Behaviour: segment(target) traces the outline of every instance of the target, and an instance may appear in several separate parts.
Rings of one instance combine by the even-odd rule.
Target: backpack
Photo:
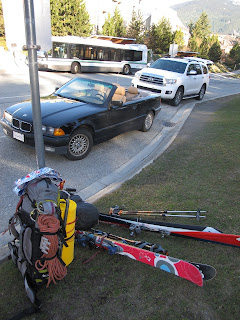
[[[59,174],[50,168],[44,168],[31,173],[25,177],[18,180],[14,190],[21,196],[14,215],[9,222],[9,228],[15,239],[8,244],[11,257],[21,273],[24,279],[25,290],[30,300],[37,309],[41,304],[36,297],[37,288],[45,283],[48,288],[51,282],[56,284],[56,280],[61,280],[66,276],[67,272],[66,266],[73,261],[76,214],[76,203],[68,197],[65,199],[60,199],[60,190],[56,183],[63,182]]]
[[[67,273],[66,267],[73,261],[74,255],[75,229],[82,230],[86,230],[91,228],[98,222],[99,212],[97,208],[93,205],[83,201],[79,195],[74,194],[75,189],[69,189],[63,190],[64,182],[59,173],[52,169],[46,167],[35,171],[16,181],[14,190],[20,198],[16,211],[9,221],[9,231],[14,235],[14,240],[8,243],[11,257],[21,273],[24,279],[25,289],[28,297],[33,304],[32,308],[24,310],[21,314],[25,315],[40,311],[41,302],[37,299],[36,295],[38,288],[44,284],[48,287],[51,282],[55,283],[65,277]]]

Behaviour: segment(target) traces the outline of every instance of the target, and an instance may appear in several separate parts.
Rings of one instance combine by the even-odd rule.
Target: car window
[[[183,74],[185,71],[187,65],[185,62],[169,60],[162,58],[164,59],[159,59],[152,64],[151,67],[152,68],[164,70],[174,72]]]
[[[208,74],[208,68],[206,66],[202,65],[203,72],[204,74]]]
[[[200,64],[196,64],[195,66],[196,68],[197,74],[202,74],[202,70]]]
[[[188,73],[193,70],[197,72],[197,74],[202,74],[202,70],[200,64],[190,64],[188,68],[188,72],[187,70]]]

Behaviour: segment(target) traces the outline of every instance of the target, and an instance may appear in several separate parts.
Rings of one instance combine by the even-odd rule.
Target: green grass
[[[240,250],[236,248],[170,236],[163,238],[158,234],[150,232],[143,232],[136,238],[160,244],[169,251],[170,256],[213,265],[217,271],[217,276],[201,288],[187,281],[151,267],[117,255],[111,256],[104,252],[100,253],[88,264],[82,263],[97,251],[76,247],[74,261],[68,268],[68,274],[65,279],[47,289],[42,287],[38,296],[43,302],[42,314],[34,315],[35,319],[84,319],[169,320],[226,320],[239,320],[240,290]],[[218,228],[227,233],[239,234],[239,209],[240,157],[239,152],[240,130],[240,97],[225,102],[225,106],[211,116],[204,127],[187,138],[181,135],[177,139],[162,156],[115,192],[100,199],[95,205],[103,212],[107,212],[111,206],[124,204],[130,210],[144,210],[165,209],[194,210],[198,208],[208,211],[206,220],[200,220],[200,224]],[[0,266],[0,319],[6,319],[29,304],[24,289],[22,277],[11,261]],[[129,238],[129,230],[118,227],[112,227],[101,224],[96,227]],[[183,223],[197,224],[197,220],[171,218],[167,220]]]

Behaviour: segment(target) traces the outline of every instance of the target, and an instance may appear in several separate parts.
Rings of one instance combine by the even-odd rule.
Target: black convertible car
[[[82,78],[75,78],[68,82],[51,95],[41,99],[41,107],[42,127],[44,140],[45,150],[48,151],[66,155],[70,160],[80,160],[87,156],[91,149],[93,144],[105,141],[124,132],[132,130],[139,130],[146,131],[150,130],[154,118],[160,110],[160,95],[140,90],[133,87],[125,88],[114,84]],[[34,146],[34,131],[32,115],[32,106],[30,101],[13,105],[5,110],[3,117],[0,122],[3,128],[4,133],[9,136],[26,144]]]

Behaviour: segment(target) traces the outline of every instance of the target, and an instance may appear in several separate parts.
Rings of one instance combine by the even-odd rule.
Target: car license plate
[[[13,138],[18,140],[24,142],[24,134],[23,134],[13,131]]]

